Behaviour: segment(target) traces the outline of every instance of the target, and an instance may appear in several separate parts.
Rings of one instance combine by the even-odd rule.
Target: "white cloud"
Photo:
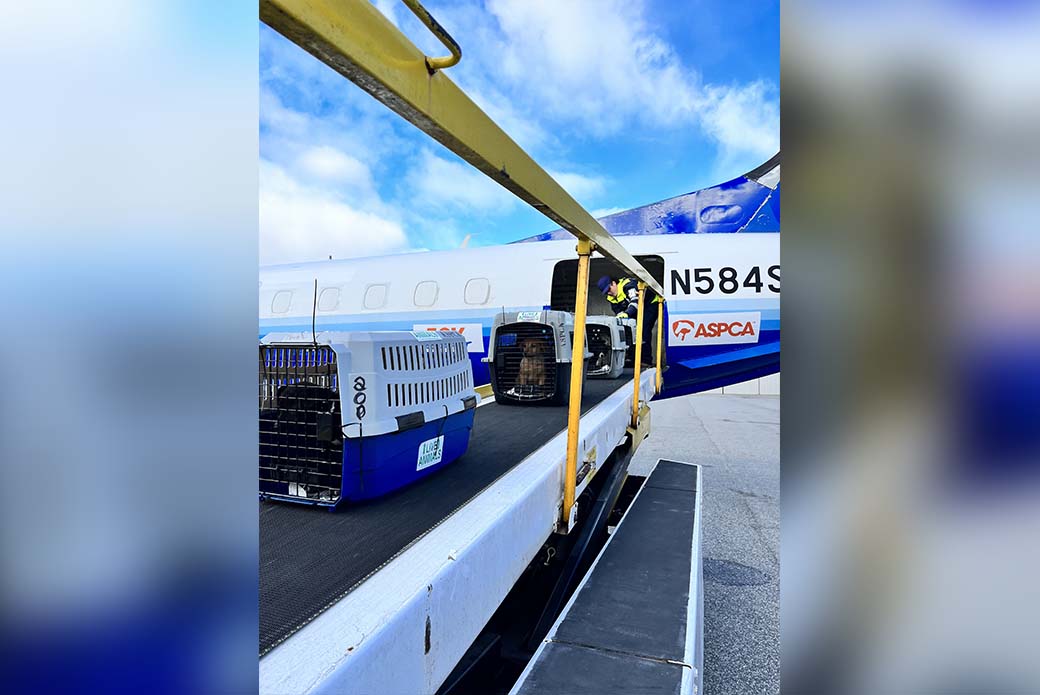
[[[320,112],[313,112],[308,103],[287,106],[272,85],[262,85],[260,93],[260,115],[262,155],[284,165],[297,159],[303,150],[316,147],[331,147],[360,161],[370,167],[398,153],[408,151],[407,143],[394,133],[392,115],[383,111],[372,113],[355,109],[353,103],[338,105],[325,104]],[[349,92],[349,83],[336,88]],[[367,95],[361,94],[366,99],[373,101]],[[334,95],[339,92],[328,91]]]
[[[418,196],[419,201],[437,212],[442,206],[452,207],[471,213],[505,212],[513,209],[518,202],[516,197],[484,174],[467,163],[443,159],[425,148],[419,155],[417,164],[411,171],[408,177],[409,186]]]
[[[398,26],[399,22],[396,12],[400,5],[399,0],[372,0],[373,3],[382,14],[394,24]]]
[[[281,136],[303,136],[307,134],[311,118],[305,114],[295,111],[284,106],[279,98],[270,89],[260,89],[260,124]]]
[[[723,162],[736,160],[743,156],[752,158],[752,165],[759,163],[779,150],[779,104],[770,86],[763,82],[756,82],[740,87],[714,87],[707,89],[701,118],[704,128],[721,146],[720,158]]]
[[[606,208],[599,208],[591,210],[590,212],[594,218],[599,219],[625,210],[628,208],[618,207],[608,207]]]
[[[763,159],[778,151],[779,125],[777,90],[763,82],[732,85],[704,84],[698,71],[684,65],[676,52],[648,23],[644,3],[637,0],[489,0],[488,7],[499,23],[501,34],[496,42],[482,41],[480,49],[499,66],[498,80],[507,79],[514,93],[552,119],[596,136],[613,135],[626,128],[641,130],[690,126],[699,127],[720,146],[722,158],[734,158],[744,154]]]
[[[572,0],[564,3],[551,0],[490,0],[488,7],[497,19],[504,34],[501,63],[503,72],[517,87],[533,93],[540,108],[558,118],[571,119],[598,135],[615,132],[636,116],[656,125],[672,125],[689,112],[696,95],[697,74],[685,68],[669,45],[656,36],[646,22],[642,3],[625,0]]]
[[[306,148],[298,157],[297,164],[304,173],[316,179],[366,190],[372,190],[373,186],[372,180],[368,167],[356,158],[346,154],[333,147],[325,145]]]
[[[279,165],[261,159],[260,166],[260,262],[266,264],[326,259],[330,255],[336,258],[377,255],[409,250],[409,244],[403,229],[398,222],[374,210],[356,207],[327,189],[310,186],[294,178]]]
[[[528,153],[533,153],[555,143],[555,140],[540,123],[524,114],[499,90],[486,83],[480,86],[471,87],[465,83],[459,84],[476,105],[497,123],[502,130]]]
[[[376,255],[410,250],[411,245],[405,232],[401,213],[381,198],[367,160],[382,161],[399,142],[392,137],[382,137],[389,126],[346,106],[333,109],[320,116],[287,107],[270,87],[261,89],[261,125],[264,131],[260,165],[260,261],[266,264]],[[289,71],[298,76],[311,68],[279,63],[271,72]]]
[[[605,192],[606,181],[603,177],[589,176],[576,173],[555,171],[549,170],[548,173],[573,197],[579,201],[593,199]]]

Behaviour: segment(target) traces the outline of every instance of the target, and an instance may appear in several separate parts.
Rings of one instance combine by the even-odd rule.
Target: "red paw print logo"
[[[672,323],[672,332],[674,336],[678,337],[680,341],[685,341],[685,337],[695,328],[695,324],[691,321],[687,320],[678,320]]]

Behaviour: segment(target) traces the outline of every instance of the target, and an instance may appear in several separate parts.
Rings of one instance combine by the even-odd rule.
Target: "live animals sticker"
[[[519,311],[517,317],[517,321],[524,322],[535,322],[539,321],[542,311]]]
[[[419,447],[416,471],[420,471],[441,462],[443,455],[443,451],[444,435],[423,442]]]

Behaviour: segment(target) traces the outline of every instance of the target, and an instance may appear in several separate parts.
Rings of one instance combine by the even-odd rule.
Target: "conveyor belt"
[[[478,408],[467,454],[431,477],[382,499],[363,504],[341,507],[339,512],[285,503],[260,503],[259,644],[261,656],[317,616],[369,576],[566,427],[566,407],[529,407],[492,403]],[[584,413],[619,388],[632,388],[631,369],[621,379],[585,381],[582,405]]]
[[[691,572],[700,572],[699,557],[692,542],[696,527],[697,468],[693,466],[661,460],[656,467],[547,642],[542,645],[513,691],[517,695],[556,695],[560,693],[681,693],[684,678],[700,679],[690,671],[701,667],[700,631],[690,636],[698,641],[692,653],[688,651],[688,630],[698,628],[688,624],[692,602],[698,622],[701,602],[699,577],[695,583],[697,595],[691,596]]]

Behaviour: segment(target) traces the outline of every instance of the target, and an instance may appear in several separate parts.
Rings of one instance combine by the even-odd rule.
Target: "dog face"
[[[522,352],[525,357],[536,357],[542,353],[542,341],[534,338],[527,338],[522,341],[521,346]]]

